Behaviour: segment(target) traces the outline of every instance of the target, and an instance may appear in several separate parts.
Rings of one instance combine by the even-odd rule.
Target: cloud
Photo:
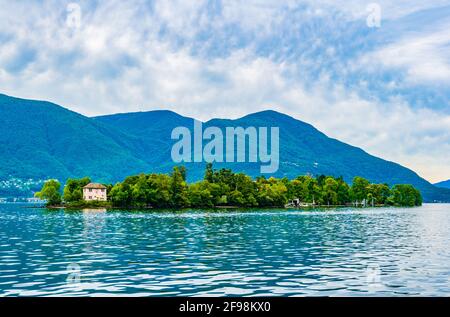
[[[448,78],[448,36],[441,22],[413,34],[406,28],[422,17],[436,14],[441,1],[430,4],[420,2],[397,5],[381,2],[386,21],[379,30],[370,29],[365,25],[366,2],[296,1],[140,1],[80,1],[81,17],[79,28],[70,28],[66,22],[68,1],[0,1],[0,85],[2,92],[21,97],[50,100],[87,115],[167,108],[203,120],[215,117],[239,117],[249,113],[269,108],[290,114],[297,118],[311,123],[329,135],[362,148],[373,154],[404,164],[432,181],[450,178],[450,122]]]
[[[450,35],[448,31],[450,27],[450,22],[444,29],[434,33],[417,36],[413,35],[382,47],[364,56],[360,62],[364,67],[371,68],[380,66],[395,69],[406,70],[404,81],[413,84],[426,83],[431,82],[432,84],[439,83],[450,85],[449,79],[450,77]]]

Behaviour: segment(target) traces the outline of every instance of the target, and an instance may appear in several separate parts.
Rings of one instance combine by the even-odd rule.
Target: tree
[[[214,207],[213,197],[209,189],[209,184],[207,181],[203,181],[195,184],[192,184],[188,189],[188,197],[191,207],[198,207],[202,208],[203,207],[210,208]]]
[[[173,207],[180,208],[188,207],[189,205],[187,186],[185,179],[186,174],[184,168],[174,167],[173,171],[171,175],[171,203]]]
[[[60,190],[61,186],[60,182],[56,180],[49,180],[44,183],[43,187],[40,192],[35,193],[35,197],[36,197],[43,200],[47,200],[47,206],[55,206],[61,204],[62,201],[61,198]]]
[[[368,180],[361,177],[355,177],[352,184],[351,189],[351,198],[355,201],[360,202],[366,199],[367,199],[368,191],[370,183]]]
[[[209,183],[213,183],[214,172],[212,163],[207,163],[206,167],[205,172],[204,180],[208,181]]]
[[[269,180],[263,179],[259,179],[257,182],[257,195],[256,199],[259,206],[264,207],[284,207],[287,202],[287,188],[285,184],[281,181],[274,178],[270,178]]]
[[[254,207],[259,206],[255,198],[257,188],[255,182],[248,176],[242,173],[234,174],[234,179],[235,189],[234,198],[229,197],[231,201],[239,201],[238,196],[242,198],[242,206],[249,207]],[[240,193],[241,195],[237,194]]]
[[[322,196],[327,204],[330,205],[337,205],[338,203],[338,193],[339,185],[337,181],[333,178],[331,177],[327,177],[324,182]]]
[[[284,207],[289,199],[300,199],[304,202],[333,205],[345,205],[352,201],[372,200],[378,204],[388,204],[402,206],[419,205],[423,202],[419,191],[410,185],[396,185],[391,191],[386,184],[372,184],[366,179],[359,177],[355,178],[351,187],[346,183],[342,177],[337,178],[323,175],[319,176],[319,180],[309,175],[297,177],[295,180],[259,177],[254,180],[249,176],[242,173],[235,173],[228,169],[214,170],[209,163],[206,167],[204,180],[191,184],[186,183],[186,169],[182,167],[175,167],[170,175],[164,174],[142,174],[128,177],[121,183],[109,187],[108,194],[114,206],[123,207],[183,208],[187,207],[208,208],[217,206],[260,207]],[[65,190],[65,196],[75,199],[76,189],[83,185],[81,181],[69,180]]]
[[[320,188],[316,179],[309,175],[307,175],[303,177],[303,193],[305,202],[310,203],[316,203],[320,200],[321,194]]]
[[[389,186],[386,184],[370,184],[368,188],[368,195],[371,195],[368,199],[370,204],[372,201],[372,197],[375,204],[385,204],[387,200],[391,193]]]
[[[344,205],[350,202],[350,188],[348,184],[346,183],[342,177],[341,177],[337,179],[338,183],[338,188],[337,192],[338,198],[338,204],[340,205]]]
[[[401,206],[409,206],[411,207],[416,206],[420,206],[422,203],[422,197],[420,192],[411,185],[407,184],[401,184],[399,185],[395,185],[392,189],[392,194],[389,198],[389,202],[394,205]]]
[[[230,193],[228,197],[228,203],[232,205],[233,206],[244,206],[246,205],[246,201],[243,195],[240,191],[236,190],[235,190],[231,192]]]
[[[130,196],[128,191],[129,187],[129,185],[124,183],[117,183],[111,190],[110,195],[110,199],[114,206],[121,207],[130,207],[130,200],[131,202]]]
[[[68,179],[64,188],[63,193],[63,197],[64,201],[69,203],[74,202],[78,202],[83,200],[83,195],[82,188],[91,182],[90,178],[86,177],[85,178],[79,179]]]
[[[147,203],[156,208],[166,208],[171,207],[171,185],[172,179],[169,175],[161,174],[152,174],[148,176],[149,190],[148,194]]]
[[[140,174],[139,177],[138,181],[133,185],[132,190],[132,200],[133,206],[138,207],[145,207],[147,204],[149,200],[149,191],[150,189],[149,184],[147,180],[147,176],[144,174]]]

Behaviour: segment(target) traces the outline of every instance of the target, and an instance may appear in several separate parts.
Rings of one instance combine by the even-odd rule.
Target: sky
[[[128,0],[75,1],[47,0],[0,0],[0,93],[18,97],[51,101],[88,116],[136,111],[167,109],[202,120],[214,118],[237,118],[247,114],[269,109],[279,111],[311,124],[329,136],[362,148],[371,154],[402,164],[432,182],[450,179],[450,1],[379,1],[215,0]]]

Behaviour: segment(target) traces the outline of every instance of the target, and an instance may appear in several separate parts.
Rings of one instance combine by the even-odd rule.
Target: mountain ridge
[[[442,181],[434,184],[434,186],[441,188],[443,188],[450,189],[450,180],[445,180],[447,181]]]
[[[194,181],[203,178],[204,163],[174,164],[171,159],[171,149],[175,141],[171,139],[171,130],[178,126],[193,127],[194,119],[166,110],[126,113],[91,117],[87,117],[55,104],[43,101],[15,98],[0,94],[0,116],[3,120],[0,130],[0,143],[4,150],[0,154],[3,164],[0,168],[0,180],[13,177],[38,179],[57,178],[63,181],[67,178],[88,176],[97,181],[114,183],[131,174],[158,172],[169,173],[174,165],[185,165],[188,170],[189,181]],[[435,187],[413,171],[394,162],[387,161],[372,155],[362,149],[329,137],[310,124],[273,110],[267,110],[246,115],[237,119],[212,119],[203,123],[204,128],[211,126],[225,127],[280,126],[280,170],[272,176],[293,178],[304,174],[342,176],[349,182],[355,176],[362,176],[374,182],[386,183],[393,185],[400,183],[411,183],[422,191],[426,201],[450,201],[450,190]],[[259,163],[214,163],[215,168],[227,167],[237,172],[244,172],[254,177],[259,176]]]

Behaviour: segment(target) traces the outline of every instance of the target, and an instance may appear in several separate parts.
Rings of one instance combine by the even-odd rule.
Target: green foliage
[[[367,180],[361,177],[355,177],[353,184],[349,186],[342,177],[336,178],[329,176],[321,175],[315,178],[309,175],[300,176],[293,180],[259,177],[255,180],[242,173],[235,173],[228,169],[213,170],[212,165],[207,165],[204,180],[191,184],[186,183],[186,169],[182,167],[175,167],[170,175],[164,174],[142,174],[128,177],[121,183],[107,186],[108,202],[102,202],[95,206],[82,200],[81,188],[90,182],[90,178],[76,179],[69,179],[64,189],[64,199],[68,207],[105,207],[110,206],[126,208],[212,208],[220,206],[229,207],[284,207],[289,200],[298,200],[303,203],[328,206],[362,204],[406,206],[416,206],[422,204],[422,197],[420,192],[411,185],[396,185],[391,189],[385,184],[372,184]],[[43,190],[35,195],[40,198],[49,199],[49,205],[55,205],[61,203],[61,197],[59,193],[60,184],[56,181],[49,181],[44,184]]]
[[[67,203],[79,202],[83,200],[83,187],[87,185],[91,182],[90,178],[86,177],[85,178],[79,179],[68,179],[64,188],[63,195],[63,200]]]
[[[172,189],[177,187],[173,182],[171,176],[163,174],[151,174],[149,175],[142,174],[126,178],[124,182],[115,184],[108,195],[108,196],[113,205],[119,207],[141,207],[168,208],[172,207],[171,199],[172,197]]]
[[[348,202],[351,201],[350,196],[350,186],[344,181],[342,177],[341,177],[337,179],[338,184],[337,191],[337,196],[338,204],[340,205],[344,205]]]
[[[171,207],[178,208],[182,208],[189,207],[188,192],[188,186],[186,182],[186,169],[183,167],[174,167],[173,171],[171,175],[171,188],[170,194],[171,192],[171,197],[170,201],[171,203]]]
[[[396,185],[392,188],[391,195],[387,199],[388,203],[392,205],[401,206],[410,206],[410,207],[422,205],[422,197],[420,191],[419,191],[411,185],[407,184],[400,185]]]
[[[337,205],[338,203],[338,192],[339,184],[335,179],[331,177],[327,177],[325,180],[323,185],[322,196],[327,205]]]
[[[353,179],[353,183],[350,190],[350,195],[352,200],[355,201],[362,201],[366,199],[368,195],[369,191],[370,182],[368,180],[361,177],[356,177]]]
[[[116,184],[110,192],[110,199],[114,206],[127,207],[181,208],[189,207],[200,208],[211,208],[217,206],[248,207],[284,207],[289,200],[297,199],[304,203],[319,205],[344,205],[361,204],[365,201],[368,205],[372,204],[382,205],[413,206],[422,204],[421,193],[411,185],[397,185],[392,190],[385,184],[372,184],[367,180],[361,177],[356,177],[351,187],[341,177],[337,178],[321,175],[316,178],[309,175],[297,177],[295,180],[259,177],[255,180],[242,173],[234,173],[228,169],[213,170],[212,165],[208,164],[206,168],[204,180],[190,185],[186,183],[186,169],[182,167],[175,167],[171,175],[159,174],[142,175],[129,177],[122,183]]]
[[[61,204],[61,196],[60,192],[61,184],[56,180],[49,180],[44,183],[44,184],[40,192],[35,193],[35,197],[39,198],[40,199],[47,200],[47,206],[55,206]]]
[[[259,207],[283,207],[287,202],[287,188],[285,184],[280,180],[273,178],[267,180],[263,178],[259,178],[256,182],[257,185],[256,198]]]
[[[368,188],[368,195],[371,195],[368,199],[370,204],[371,203],[373,199],[374,204],[386,204],[388,199],[391,194],[391,190],[387,184],[370,184]]]
[[[188,200],[192,206],[210,208],[214,207],[214,197],[211,192],[211,184],[206,181],[202,181],[191,185],[188,189]]]

